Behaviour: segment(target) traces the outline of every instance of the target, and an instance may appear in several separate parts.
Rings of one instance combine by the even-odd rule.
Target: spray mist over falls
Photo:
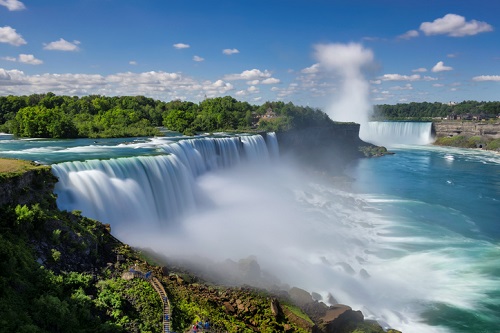
[[[326,111],[330,118],[335,121],[354,122],[361,124],[361,128],[367,122],[372,109],[369,97],[369,82],[364,78],[363,70],[373,64],[374,59],[373,52],[356,43],[350,43],[348,44],[319,44],[315,46],[315,57],[319,62],[321,68],[340,77],[340,88],[332,104]]]

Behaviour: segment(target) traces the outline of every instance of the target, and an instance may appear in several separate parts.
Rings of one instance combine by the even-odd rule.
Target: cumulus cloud
[[[130,66],[131,65],[135,65],[134,66],[138,64],[137,61],[131,60],[133,61],[129,61]]]
[[[44,44],[44,48],[45,50],[66,51],[74,52],[79,50],[78,44],[79,46],[80,42],[76,40],[72,42],[66,41],[65,39],[61,38],[57,41],[51,42],[47,44]]]
[[[479,75],[481,76],[476,76],[471,79],[474,81],[493,81],[500,82],[500,75]]]
[[[452,14],[448,14],[443,17],[437,19],[432,22],[423,22],[420,26],[420,30],[424,32],[425,35],[446,35],[454,37],[459,37],[475,35],[484,32],[488,32],[493,30],[493,27],[489,23],[473,20],[467,22],[463,16]]]
[[[43,63],[43,61],[34,57],[34,55],[30,54],[20,54],[18,58],[18,61],[21,63],[29,64],[34,65],[38,65]]]
[[[5,7],[10,11],[16,11],[23,10],[26,8],[24,4],[21,1],[17,0],[0,0],[0,6],[4,6]]]
[[[162,100],[173,100],[182,96],[192,100],[202,100],[205,94],[209,97],[222,96],[235,89],[233,85],[222,80],[210,81],[200,81],[183,75],[179,73],[158,72],[154,71],[137,73],[129,72],[116,73],[107,76],[96,74],[75,74],[71,73],[61,74],[52,74],[28,75],[18,70],[6,70],[0,68],[0,95],[6,95],[13,94],[17,95],[39,93],[50,91],[57,94],[72,95],[87,95],[91,94],[112,95],[142,95]]]
[[[383,81],[417,81],[421,79],[421,76],[418,74],[409,75],[393,74],[385,74],[379,78]]]
[[[190,45],[189,44],[179,43],[175,43],[177,44],[173,44],[173,47],[177,49],[185,49],[190,48]]]
[[[203,62],[205,59],[199,56],[195,55],[193,58],[194,61],[197,62]]]
[[[319,68],[320,64],[318,63],[316,63],[309,67],[305,68],[301,70],[301,73],[306,74],[314,74],[319,72]]]
[[[224,49],[222,52],[223,54],[228,55],[237,54],[241,52],[237,49],[233,48],[234,49]]]
[[[408,83],[403,86],[394,86],[388,89],[395,90],[413,90],[413,88],[412,84]]]
[[[5,70],[6,69],[0,68],[0,86],[2,85],[2,81],[6,81],[11,79],[11,78],[10,74]]]
[[[412,70],[412,72],[427,72],[427,69],[425,68],[419,68]]]
[[[251,70],[246,70],[239,74],[229,74],[224,76],[224,79],[229,81],[236,80],[253,80],[270,78],[271,77],[271,73],[267,70],[263,72],[257,69],[253,69]]]
[[[261,84],[276,84],[280,83],[280,80],[276,78],[268,78],[263,80],[262,79]]]
[[[27,42],[23,39],[21,35],[17,33],[15,29],[9,26],[5,26],[0,28],[0,43],[7,43],[16,46],[27,44]]]
[[[454,69],[453,68],[448,66],[445,66],[443,61],[439,61],[432,69],[431,71],[434,72],[450,71]]]
[[[250,93],[257,93],[259,92],[259,88],[258,88],[254,86],[249,86],[251,87],[247,88],[247,91]]]
[[[14,62],[18,60],[14,57],[5,56],[5,57],[0,58],[3,60]]]
[[[410,30],[405,33],[397,37],[400,39],[409,39],[414,38],[419,36],[419,32],[416,30]]]

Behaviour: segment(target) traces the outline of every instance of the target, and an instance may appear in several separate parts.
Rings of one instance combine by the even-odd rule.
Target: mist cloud
[[[314,46],[315,52],[314,56],[322,68],[328,72],[339,75],[341,80],[340,89],[331,107],[327,108],[328,115],[335,121],[351,121],[362,124],[367,122],[372,109],[369,97],[369,82],[364,78],[363,70],[374,63],[374,56],[372,51],[357,43],[341,44],[318,44]]]

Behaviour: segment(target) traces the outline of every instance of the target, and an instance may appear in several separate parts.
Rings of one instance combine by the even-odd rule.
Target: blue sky
[[[356,85],[346,88],[346,83],[353,78],[361,84],[362,95],[374,104],[414,102],[459,102],[465,100],[500,101],[500,0],[343,0],[218,0],[0,0],[0,95],[19,95],[49,92],[67,95],[143,95],[167,101],[179,99],[197,102],[204,98],[229,95],[254,104],[277,100],[324,108],[348,89],[358,89]]]

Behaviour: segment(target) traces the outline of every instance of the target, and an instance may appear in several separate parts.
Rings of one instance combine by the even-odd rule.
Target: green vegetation
[[[51,93],[26,96],[8,96],[0,97],[0,132],[8,132],[20,137],[54,138],[99,137],[128,137],[161,135],[159,128],[163,126],[170,130],[190,135],[200,132],[269,130],[284,130],[299,126],[321,125],[331,121],[321,110],[306,107],[296,106],[291,103],[275,102],[267,102],[260,106],[239,101],[229,96],[206,99],[199,103],[177,100],[166,102],[140,96],[109,97],[96,95],[82,97],[58,96]]]
[[[152,271],[162,282],[170,300],[172,315],[172,329],[184,333],[194,322],[209,319],[214,328],[230,332],[310,332],[313,324],[309,316],[285,297],[277,299],[266,291],[245,287],[230,288],[205,284],[184,272],[172,272],[168,275],[162,268],[153,266],[148,254],[143,254],[120,242],[110,235],[110,226],[82,216],[80,211],[69,212],[57,210],[53,193],[54,178],[47,167],[33,171],[28,169],[24,174],[14,167],[14,174],[0,173],[0,190],[3,194],[9,188],[9,197],[0,202],[0,332],[160,332],[162,327],[162,302],[155,290],[147,281],[140,279],[125,280],[121,276],[133,266],[143,272]],[[353,324],[346,332],[378,332],[375,325]],[[36,187],[37,191],[29,190]]]
[[[390,154],[385,147],[381,146],[360,146],[359,149],[365,156],[366,157],[382,156],[388,154]]]
[[[0,204],[0,332],[119,332],[132,331],[157,332],[161,326],[161,301],[150,285],[143,281],[125,281],[115,277],[118,273],[114,267],[103,266],[124,246],[112,237],[106,227],[96,221],[83,217],[78,213],[63,212],[56,209],[51,186],[41,188],[38,196],[31,196],[21,187],[15,185],[24,183],[16,179],[25,176],[16,168],[9,168],[13,173],[0,173],[0,186],[2,191],[9,187],[12,196],[27,202],[23,204]],[[31,182],[51,184],[52,178],[49,168],[45,167],[32,176]],[[22,169],[27,166],[20,162],[15,165]]]
[[[457,147],[466,148],[482,148],[482,149],[498,151],[500,150],[500,139],[487,139],[482,137],[476,136],[469,137],[467,136],[457,135],[450,137],[443,137],[437,138],[434,144],[436,145]]]
[[[43,169],[47,169],[51,168],[47,166],[38,165],[32,162],[23,160],[14,159],[0,158],[0,179],[4,177],[10,177],[14,176],[29,170]]]
[[[450,115],[482,115],[489,118],[496,118],[500,113],[500,102],[489,102],[463,101],[463,102],[451,105],[437,102],[432,103],[426,102],[416,103],[416,102],[391,105],[383,104],[375,107],[372,119],[375,120],[403,120],[428,121],[435,117],[444,118]]]

